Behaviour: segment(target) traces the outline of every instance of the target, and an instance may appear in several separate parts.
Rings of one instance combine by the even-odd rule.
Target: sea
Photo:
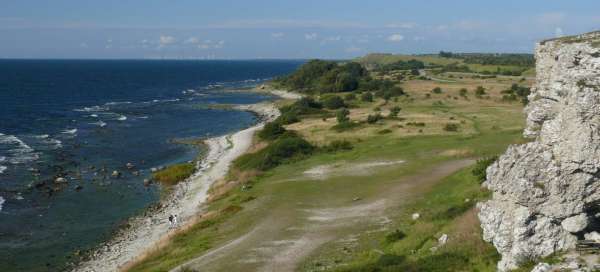
[[[145,186],[143,181],[151,176],[151,169],[193,160],[202,155],[203,149],[184,142],[190,140],[226,134],[251,126],[257,122],[256,116],[248,112],[211,107],[215,104],[249,104],[274,99],[268,95],[240,91],[293,71],[303,62],[293,60],[211,61],[141,60],[0,60],[0,271],[59,271],[67,269],[80,255],[105,241],[132,216],[138,215],[159,201],[161,194],[160,185]],[[115,170],[121,174],[118,178],[111,176]]]

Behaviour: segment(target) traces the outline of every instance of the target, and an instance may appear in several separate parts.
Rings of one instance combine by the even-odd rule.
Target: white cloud
[[[187,39],[183,42],[185,43],[188,44],[196,44],[200,42],[200,39],[199,39],[195,37],[191,37]]]
[[[564,34],[562,28],[558,27],[556,28],[555,29],[555,37],[558,37],[556,38],[564,36]]]
[[[207,49],[210,49],[210,45],[206,44],[201,44],[197,46],[199,47],[197,48],[205,50]]]
[[[224,47],[225,43],[226,42],[222,40],[217,42],[213,42],[212,40],[206,40],[197,46],[198,48],[202,50],[213,49],[220,49]]]
[[[276,39],[280,39],[284,37],[285,35],[285,34],[281,32],[277,32],[275,33],[271,33],[271,38]]]
[[[172,36],[163,36],[161,35],[159,39],[159,43],[161,47],[164,46],[175,43],[176,41],[176,39]]]
[[[414,39],[412,40],[417,41],[422,41],[426,39],[422,36],[416,36],[412,38]]]
[[[408,22],[404,22],[402,23],[394,23],[386,25],[387,28],[396,28],[407,29],[411,29],[417,26],[417,24],[416,23]]]
[[[387,37],[387,39],[388,41],[397,42],[404,40],[404,36],[400,34],[393,34]]]
[[[305,39],[308,40],[315,40],[318,36],[318,34],[316,33],[308,33],[304,35]]]

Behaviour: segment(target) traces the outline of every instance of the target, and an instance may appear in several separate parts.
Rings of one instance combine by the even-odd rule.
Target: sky
[[[338,59],[352,58],[374,52],[410,54],[434,53],[440,50],[458,52],[501,52],[532,53],[536,42],[548,38],[600,30],[600,0],[506,0],[498,1],[466,0],[359,0],[308,0],[296,1],[274,0],[101,0],[0,0],[0,58],[153,59],[302,59],[315,58]]]

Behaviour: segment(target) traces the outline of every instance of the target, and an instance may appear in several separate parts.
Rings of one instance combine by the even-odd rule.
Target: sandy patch
[[[305,178],[316,180],[324,180],[330,177],[335,176],[367,176],[373,174],[376,169],[381,167],[397,165],[406,162],[401,160],[397,160],[395,161],[376,161],[360,163],[344,163],[344,162],[327,165],[323,165],[317,166],[303,172]]]

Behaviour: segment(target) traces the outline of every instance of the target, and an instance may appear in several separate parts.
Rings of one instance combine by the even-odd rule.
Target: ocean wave
[[[121,102],[111,102],[105,103],[106,106],[119,105],[128,104],[132,104],[132,102],[128,101],[123,101]]]
[[[0,196],[0,211],[2,211],[3,205],[5,203],[5,199],[4,198]]]
[[[7,167],[2,165],[0,165],[0,174],[3,174],[6,169],[7,171]]]
[[[98,114],[91,114],[90,117],[97,118],[98,118]]]
[[[150,117],[148,116],[139,116],[138,119],[147,119]]]
[[[61,132],[61,133],[65,134],[69,134],[74,135],[76,134],[78,130],[76,129],[66,129]]]
[[[90,107],[86,107],[78,109],[74,109],[74,111],[83,112],[100,112],[108,110],[108,108],[107,107],[97,106],[92,106]]]
[[[99,126],[100,127],[106,127],[107,125],[108,124],[102,121],[99,121],[97,122],[90,123],[90,124]]]
[[[52,145],[55,149],[62,148],[62,141],[55,139],[49,138],[44,141],[45,144]]]
[[[184,95],[189,94],[195,94],[196,92],[197,91],[193,89],[190,89],[182,91],[183,96]]]
[[[33,136],[34,138],[39,139],[45,139],[49,138],[49,135],[47,134],[43,134],[41,135],[37,135]]]
[[[39,158],[39,154],[35,153],[33,148],[17,137],[13,135],[7,135],[0,133],[0,144],[7,145],[8,147],[6,150],[8,154],[13,155],[7,158],[7,157],[2,156],[4,162],[6,160],[13,164],[17,164],[24,163],[36,160]]]
[[[123,115],[120,115],[117,119],[117,120],[122,121],[128,120],[127,119],[127,117]]]

